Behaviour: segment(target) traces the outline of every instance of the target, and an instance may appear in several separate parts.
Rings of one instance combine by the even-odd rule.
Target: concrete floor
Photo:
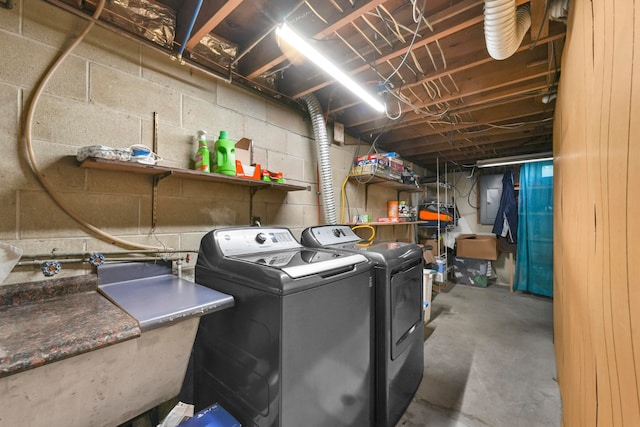
[[[516,292],[511,294],[506,287],[495,285],[484,288],[476,288],[463,285],[450,285],[450,289],[441,292],[433,299],[431,319],[425,330],[425,368],[423,380],[412,402],[396,427],[525,427],[560,426],[561,404],[557,382],[553,344],[552,300]]]

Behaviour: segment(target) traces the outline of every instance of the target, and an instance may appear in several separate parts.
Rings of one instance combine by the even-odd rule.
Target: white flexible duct
[[[337,218],[334,194],[332,170],[330,156],[330,144],[328,138],[325,121],[322,113],[322,109],[317,99],[313,94],[309,94],[302,97],[308,108],[313,127],[314,135],[316,141],[318,156],[318,164],[320,179],[319,185],[322,199],[324,217],[326,224],[337,224]]]
[[[507,59],[514,54],[522,42],[524,36],[531,26],[531,16],[529,3],[516,9],[516,0],[485,0],[484,15],[484,28],[487,50],[492,58],[499,60]]]

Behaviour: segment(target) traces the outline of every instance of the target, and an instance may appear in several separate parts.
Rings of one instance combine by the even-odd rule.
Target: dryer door
[[[422,263],[418,263],[409,269],[392,274],[390,290],[391,296],[390,300],[391,322],[391,358],[394,360],[403,353],[412,341],[408,338],[420,328],[415,327],[422,321],[423,312],[422,307],[423,296],[422,293]]]

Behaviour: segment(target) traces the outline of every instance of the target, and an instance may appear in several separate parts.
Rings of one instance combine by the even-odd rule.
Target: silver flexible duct
[[[484,17],[484,25],[485,39],[488,52],[492,58],[499,60],[507,59],[513,55],[521,44],[524,36],[531,26],[531,20],[530,5],[526,4],[516,9],[516,0],[485,0]]]
[[[302,97],[307,105],[312,123],[315,138],[317,147],[319,171],[320,179],[319,186],[322,198],[324,218],[327,224],[337,224],[337,218],[334,193],[332,170],[330,155],[330,146],[325,123],[321,107],[317,99],[313,94],[309,94]]]

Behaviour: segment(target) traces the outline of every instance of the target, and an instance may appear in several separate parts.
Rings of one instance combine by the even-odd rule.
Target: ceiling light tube
[[[302,38],[289,28],[285,22],[276,29],[276,34],[285,40],[298,51],[330,75],[338,82],[342,84],[348,89],[358,96],[378,112],[384,112],[386,107],[363,89],[353,80],[310,45]]]
[[[476,167],[483,168],[518,164],[544,161],[553,160],[552,152],[545,152],[537,154],[506,157],[493,159],[479,160],[476,163]]]

